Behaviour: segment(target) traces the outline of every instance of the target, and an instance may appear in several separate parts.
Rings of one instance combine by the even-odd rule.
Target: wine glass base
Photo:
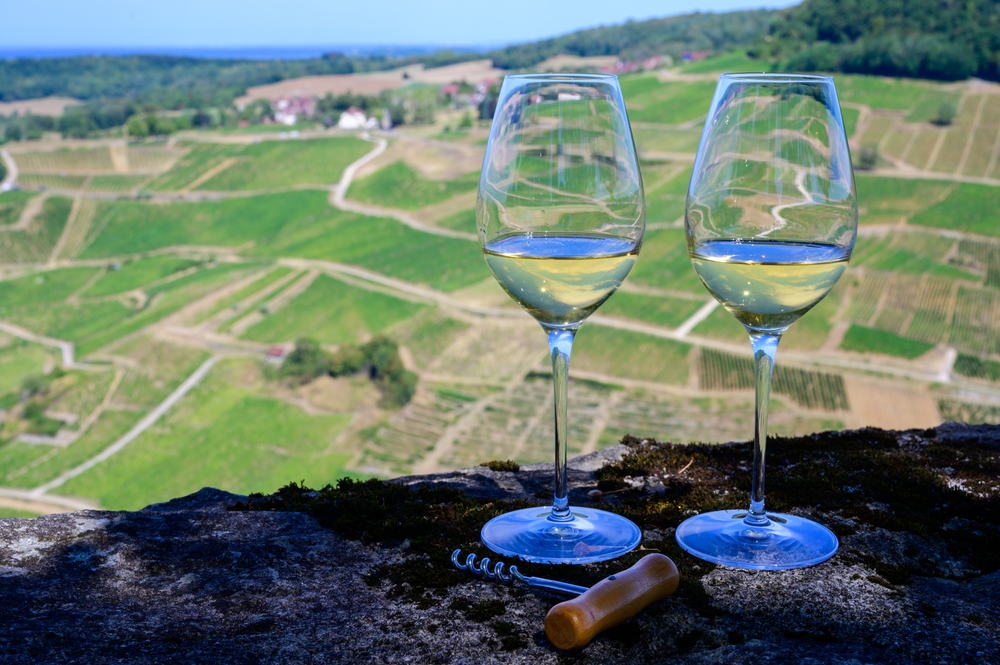
[[[813,521],[792,515],[768,513],[769,523],[763,526],[751,526],[744,522],[746,511],[726,510],[701,514],[685,520],[677,529],[676,538],[679,545],[694,556],[714,563],[738,568],[776,570],[800,568],[818,564],[833,556],[839,545],[837,537],[827,528]]]
[[[519,510],[501,515],[488,522],[482,529],[481,536],[483,543],[491,550],[507,557],[517,557],[525,561],[550,564],[582,564],[612,559],[628,553],[638,545],[641,539],[641,530],[628,519],[609,512],[588,508],[570,507],[572,519],[565,521],[551,520],[551,508],[539,507]]]

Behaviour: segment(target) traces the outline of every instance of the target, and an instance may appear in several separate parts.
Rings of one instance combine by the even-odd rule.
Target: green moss
[[[515,473],[520,471],[520,465],[516,462],[509,460],[493,460],[479,464],[492,470],[498,472],[513,472]]]
[[[1000,568],[1000,492],[994,489],[1000,458],[991,443],[934,439],[935,430],[923,431],[924,440],[902,444],[895,433],[868,428],[856,431],[824,433],[795,438],[771,437],[768,448],[768,508],[779,513],[802,507],[829,507],[830,515],[814,511],[813,516],[847,536],[861,525],[926,536],[944,544],[954,557],[974,564],[967,567],[985,575]],[[546,502],[546,491],[535,501],[473,499],[459,490],[426,483],[412,487],[376,480],[361,482],[346,479],[315,492],[293,483],[271,496],[254,495],[236,510],[287,510],[308,512],[345,537],[383,546],[407,543],[403,562],[377,566],[366,578],[372,585],[387,586],[389,595],[426,607],[440,603],[450,588],[476,579],[454,569],[449,559],[453,549],[494,557],[479,543],[481,525],[499,514]],[[629,491],[602,499],[600,507],[628,517],[646,533],[669,532],[690,515],[716,509],[744,509],[750,489],[751,444],[717,445],[665,443],[625,436],[626,453],[621,460],[595,472],[601,490],[628,487],[643,479],[654,491]],[[662,540],[646,537],[642,549],[613,561],[579,566],[551,566],[518,562],[521,573],[589,586],[636,563],[647,551],[657,551],[673,559],[680,573],[680,586],[670,601],[683,604],[711,622],[721,614],[700,581],[715,566],[686,554],[669,534]],[[847,548],[837,555],[844,561],[862,563],[875,573],[869,580],[893,589],[908,582],[912,575],[942,575],[937,562],[910,551],[901,564]],[[458,598],[451,608],[497,624],[501,604],[474,604]],[[942,476],[969,485],[983,480],[975,494],[951,487]],[[502,648],[519,648],[519,637],[498,635]],[[833,638],[817,626],[809,639],[822,641]],[[962,529],[947,526],[956,516],[963,519]]]

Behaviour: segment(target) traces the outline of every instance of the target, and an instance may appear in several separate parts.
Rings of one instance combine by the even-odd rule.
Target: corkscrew
[[[456,549],[451,556],[452,563],[460,570],[467,571],[491,580],[497,580],[507,583],[517,580],[533,587],[546,590],[569,597],[573,597],[583,594],[589,588],[564,582],[537,577],[527,577],[521,574],[515,565],[509,565],[498,559],[491,569],[492,560],[486,556],[476,565],[477,554],[471,553],[467,556],[464,564],[460,563],[461,549]],[[507,567],[508,572],[504,573],[504,567]]]
[[[576,650],[584,646],[599,633],[630,618],[649,604],[667,597],[677,589],[679,578],[677,568],[669,558],[660,554],[648,554],[627,570],[612,575],[589,588],[549,579],[523,576],[515,566],[508,566],[508,572],[504,573],[505,562],[498,561],[490,567],[493,562],[488,558],[483,558],[477,566],[475,553],[467,555],[464,564],[459,562],[461,550],[455,550],[451,556],[452,563],[460,570],[465,570],[492,580],[507,582],[517,580],[534,587],[573,597],[550,609],[545,619],[545,633],[553,645],[564,650]]]

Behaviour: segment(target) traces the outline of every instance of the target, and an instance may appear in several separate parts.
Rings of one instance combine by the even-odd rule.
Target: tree
[[[328,372],[330,364],[329,356],[316,341],[309,338],[300,338],[296,343],[294,350],[288,354],[281,367],[281,374],[295,379],[302,383],[306,383]]]
[[[857,161],[855,165],[857,169],[867,171],[876,168],[878,161],[878,148],[874,145],[862,145],[858,152]]]
[[[941,104],[935,114],[930,120],[931,123],[940,126],[946,126],[951,125],[956,114],[956,108],[951,104],[947,102]]]
[[[126,128],[130,136],[138,138],[144,138],[150,134],[150,128],[147,119],[141,116],[135,115],[130,118],[126,124]]]

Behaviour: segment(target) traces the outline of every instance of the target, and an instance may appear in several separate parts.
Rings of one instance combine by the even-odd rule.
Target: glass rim
[[[596,81],[617,79],[617,75],[613,74],[575,73],[569,71],[564,73],[529,73],[509,74],[504,77],[505,82],[508,79],[530,81],[563,81],[586,80]]]
[[[819,74],[784,73],[748,72],[746,73],[724,73],[720,75],[720,81],[727,80],[736,82],[757,83],[824,83],[833,81],[833,77],[829,75]]]

